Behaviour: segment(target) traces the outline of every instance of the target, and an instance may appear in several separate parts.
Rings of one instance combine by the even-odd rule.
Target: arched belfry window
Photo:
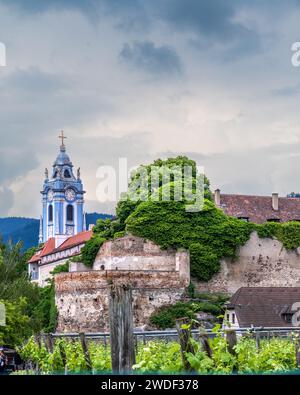
[[[73,222],[74,218],[74,210],[72,205],[68,205],[66,211],[67,209],[66,215],[67,213],[67,221],[72,222]]]
[[[71,175],[69,170],[67,168],[64,172],[64,178],[71,178]]]
[[[48,220],[49,222],[53,222],[53,206],[51,205],[49,205],[48,210]]]

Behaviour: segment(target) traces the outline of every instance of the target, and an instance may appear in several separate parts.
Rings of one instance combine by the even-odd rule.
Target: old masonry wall
[[[125,237],[104,243],[97,256],[92,270],[88,271],[81,265],[76,264],[72,265],[69,273],[62,273],[55,276],[56,302],[58,310],[58,323],[57,332],[83,331],[88,332],[109,331],[109,315],[108,297],[111,284],[120,285],[125,284],[130,286],[133,290],[134,327],[148,324],[150,315],[161,306],[174,303],[182,298],[190,281],[190,266],[189,255],[187,251],[177,251],[173,249],[163,250],[152,242],[133,236],[125,236]]]

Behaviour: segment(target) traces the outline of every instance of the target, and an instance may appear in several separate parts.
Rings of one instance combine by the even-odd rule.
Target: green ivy
[[[209,180],[204,176],[204,208],[198,212],[186,212],[186,201],[163,201],[163,199],[156,201],[150,199],[146,201],[129,199],[131,190],[140,192],[141,199],[147,193],[154,193],[156,197],[163,198],[167,189],[171,190],[171,198],[175,186],[174,175],[166,182],[161,176],[156,190],[150,181],[151,167],[156,166],[166,166],[173,170],[175,165],[178,172],[178,166],[192,166],[192,191],[199,176],[195,162],[187,157],[181,156],[164,160],[159,159],[148,165],[143,165],[132,174],[128,194],[122,197],[116,208],[117,218],[112,220],[98,220],[93,230],[94,236],[86,243],[78,260],[88,266],[92,266],[99,249],[106,240],[121,237],[128,233],[150,240],[164,248],[172,247],[177,249],[184,248],[190,252],[191,262],[191,274],[198,279],[204,281],[209,281],[213,275],[219,272],[222,258],[238,259],[238,248],[246,243],[253,231],[257,231],[260,238],[273,238],[282,242],[285,248],[292,250],[300,246],[300,223],[296,222],[281,223],[269,222],[260,225],[243,221],[226,215],[212,201],[212,197],[209,187]],[[140,174],[146,174],[146,188],[139,184],[139,178]]]
[[[252,226],[245,222],[232,217],[227,216],[210,201],[205,199],[205,204],[202,211],[192,213],[185,211],[185,206],[183,202],[142,202],[132,214],[126,219],[126,230],[133,234],[153,241],[163,248],[173,247],[176,248],[184,248],[190,251],[191,261],[191,274],[200,280],[207,281],[220,270],[220,261],[223,257],[236,258],[237,248],[242,245],[248,240],[252,230]]]
[[[270,222],[260,225],[256,225],[255,229],[257,230],[259,237],[264,238],[274,238],[280,241],[286,249],[290,250],[294,250],[300,246],[300,223],[292,221],[290,222],[282,223]]]
[[[81,251],[81,254],[78,260],[82,262],[84,264],[89,267],[93,267],[92,266],[95,260],[97,254],[99,250],[102,245],[106,240],[106,238],[99,236],[101,235],[94,234],[90,240],[84,246]]]
[[[196,318],[195,314],[200,311],[202,312],[209,313],[215,316],[221,315],[222,311],[222,305],[218,303],[210,301],[200,301],[198,302],[193,301],[189,302],[177,302],[176,304],[162,307],[153,313],[150,318],[150,323],[156,327],[163,330],[169,328],[174,328],[176,319],[184,317],[188,317],[192,319]]]

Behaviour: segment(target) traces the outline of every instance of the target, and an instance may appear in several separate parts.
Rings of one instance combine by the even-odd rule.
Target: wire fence
[[[259,338],[267,338],[269,339],[275,337],[286,338],[298,333],[300,336],[300,327],[259,327],[237,328],[231,327],[233,328],[223,328],[224,334],[228,329],[236,331],[237,336],[241,336],[249,334],[259,334]],[[170,341],[178,341],[178,332],[175,330],[134,331],[133,335],[137,343],[142,341],[145,345],[148,341],[156,339]],[[98,332],[96,333],[84,333],[87,340],[97,340],[102,341],[105,345],[109,344],[110,338],[109,332]],[[79,333],[72,332],[68,333],[55,333],[50,335],[53,339],[64,338],[76,339],[80,337]],[[212,329],[203,329],[209,338],[214,338],[218,333]],[[200,333],[199,329],[191,329],[191,335],[197,340],[199,339]]]

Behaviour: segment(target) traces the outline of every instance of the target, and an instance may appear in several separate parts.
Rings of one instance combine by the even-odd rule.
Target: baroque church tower
[[[57,244],[61,244],[66,238],[77,234],[86,230],[85,227],[85,215],[83,211],[84,199],[84,194],[83,185],[80,176],[80,167],[75,178],[73,171],[73,165],[69,157],[66,152],[66,148],[64,141],[65,138],[63,131],[59,137],[62,141],[60,147],[60,151],[54,163],[50,176],[47,168],[45,171],[45,178],[42,193],[43,214],[41,218],[40,228],[39,243],[44,242],[53,237],[57,240]]]

